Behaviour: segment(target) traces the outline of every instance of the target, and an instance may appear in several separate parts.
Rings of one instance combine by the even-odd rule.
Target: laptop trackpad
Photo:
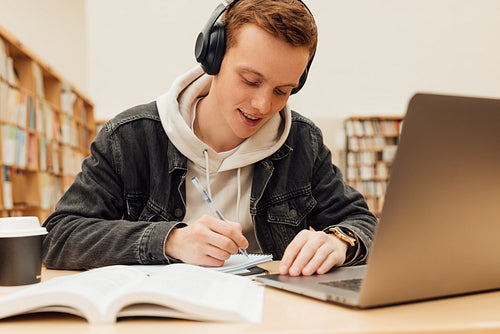
[[[286,275],[281,275],[277,274],[260,276],[256,280],[267,285],[326,301],[331,301],[343,303],[350,305],[356,305],[357,300],[359,295],[359,291],[354,291],[353,284],[360,284],[367,268],[365,264],[360,266],[344,267],[335,268],[323,275],[303,276],[293,277]]]

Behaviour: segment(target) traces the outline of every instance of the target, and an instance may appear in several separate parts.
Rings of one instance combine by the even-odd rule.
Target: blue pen
[[[197,178],[198,177],[193,177],[192,180],[193,183],[212,210],[215,215],[221,220],[225,221],[225,219],[215,205]],[[239,252],[248,257],[247,253],[244,249],[240,248],[239,247]]]

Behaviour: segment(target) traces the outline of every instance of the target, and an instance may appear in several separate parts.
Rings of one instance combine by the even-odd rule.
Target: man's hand
[[[248,240],[243,236],[241,225],[233,222],[223,221],[209,215],[204,215],[192,224],[182,228],[176,228],[171,231],[165,243],[165,252],[167,255],[180,260],[186,263],[198,265],[220,267],[229,258],[231,254],[236,254],[239,248],[247,249],[248,245]]]
[[[279,268],[279,273],[283,275],[288,274],[292,276],[319,274],[323,274],[327,272],[334,266],[339,266],[343,264],[346,258],[346,254],[348,247],[347,243],[333,235],[320,231],[302,230],[292,241],[286,249]]]

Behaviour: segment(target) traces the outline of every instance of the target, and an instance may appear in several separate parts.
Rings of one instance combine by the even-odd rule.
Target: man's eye
[[[275,91],[276,94],[279,95],[285,95],[288,93],[284,91],[283,91],[280,89],[276,88]]]
[[[258,86],[259,83],[257,82],[252,81],[245,79],[243,79],[246,84],[252,86]]]

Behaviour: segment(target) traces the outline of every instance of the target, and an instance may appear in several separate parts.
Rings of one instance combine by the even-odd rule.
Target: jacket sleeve
[[[353,259],[343,265],[354,265],[361,264],[365,262],[372,243],[374,233],[377,222],[377,218],[370,211],[362,194],[350,186],[346,184],[339,168],[332,163],[331,152],[324,144],[319,133],[316,159],[315,159],[312,183],[312,188],[313,194],[318,204],[312,217],[311,226],[317,230],[327,231],[331,227],[338,226],[346,229],[352,232],[358,241],[358,248]]]
[[[131,221],[123,220],[126,211],[126,205],[123,195],[123,181],[119,172],[113,150],[114,143],[109,128],[105,126],[91,145],[91,155],[82,162],[82,170],[76,177],[74,182],[62,197],[56,206],[55,210],[44,223],[48,233],[43,243],[43,263],[47,268],[60,269],[86,269],[94,267],[117,264],[162,264],[169,263],[171,259],[167,258],[164,253],[164,243],[170,231],[179,222],[159,222]]]

